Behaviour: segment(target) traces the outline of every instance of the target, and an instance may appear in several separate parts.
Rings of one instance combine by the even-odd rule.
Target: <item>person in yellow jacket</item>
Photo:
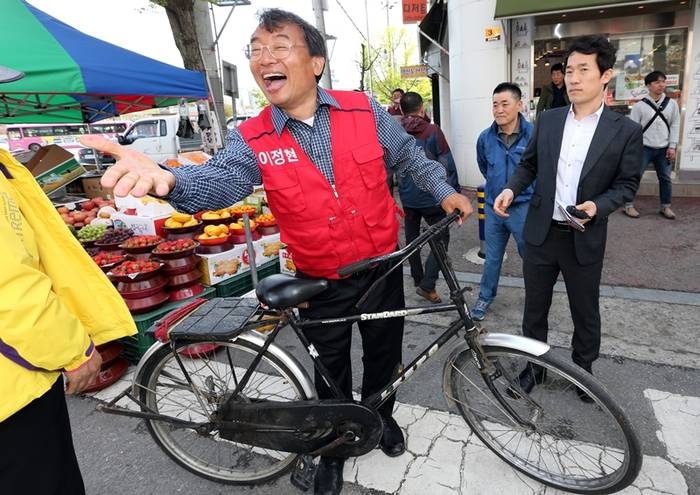
[[[69,394],[79,393],[96,377],[100,369],[101,358],[94,346],[136,333],[135,323],[118,292],[73,236],[30,172],[7,152],[0,150],[0,492],[7,495],[75,495],[84,493],[84,486],[74,450],[64,391]],[[0,82],[14,74],[0,67]]]

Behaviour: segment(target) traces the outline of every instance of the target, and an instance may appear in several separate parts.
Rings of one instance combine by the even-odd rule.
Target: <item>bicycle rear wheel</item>
[[[138,384],[140,400],[146,405],[145,410],[200,424],[196,429],[181,426],[172,422],[157,420],[146,420],[148,429],[156,442],[174,461],[195,474],[219,482],[237,484],[256,484],[278,477],[292,466],[298,455],[237,443],[221,438],[215,424],[208,422],[210,417],[235,388],[259,350],[259,346],[241,339],[233,341],[216,341],[178,346],[177,351],[192,385],[188,381],[170,347],[163,347],[148,360]],[[308,399],[298,376],[274,355],[266,353],[237,400],[252,402],[257,400],[296,401]]]
[[[444,389],[449,402],[453,403],[479,439],[507,463],[527,475],[549,486],[576,493],[600,494],[617,492],[633,482],[641,468],[642,456],[639,441],[624,412],[595,378],[580,368],[553,355],[551,350],[539,357],[505,347],[485,346],[484,353],[501,375],[493,380],[494,392],[489,388],[475,364],[471,351],[455,352],[444,366]],[[535,386],[529,394],[524,394],[518,385],[518,375],[529,365],[539,365],[547,370],[545,382]],[[519,424],[497,399],[495,393],[511,407],[528,425]],[[581,387],[595,402],[583,403],[577,396],[576,387]]]

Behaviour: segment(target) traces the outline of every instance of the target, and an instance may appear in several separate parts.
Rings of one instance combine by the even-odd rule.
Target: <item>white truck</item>
[[[134,121],[118,139],[119,144],[142,152],[160,164],[170,158],[177,158],[179,153],[188,151],[203,150],[202,135],[198,132],[191,133],[193,137],[182,136],[178,135],[183,133],[180,124],[180,115],[156,115]]]

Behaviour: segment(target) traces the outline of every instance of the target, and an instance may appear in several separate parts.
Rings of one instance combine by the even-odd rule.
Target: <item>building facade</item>
[[[458,165],[461,183],[468,187],[475,187],[484,181],[476,165],[475,146],[479,133],[492,122],[490,93],[499,82],[508,81],[517,82],[523,91],[524,114],[534,120],[536,104],[542,87],[550,82],[550,67],[564,61],[563,56],[571,39],[586,34],[603,34],[617,47],[615,74],[607,89],[606,104],[616,111],[627,115],[632,106],[645,95],[644,76],[653,70],[660,70],[667,74],[667,94],[678,102],[681,112],[681,132],[677,159],[673,168],[674,196],[700,195],[700,44],[693,40],[694,26],[700,26],[700,0],[460,0],[438,0],[432,3],[428,14],[421,24],[421,49],[432,74],[440,110],[440,124],[446,132]],[[654,194],[657,181],[653,171],[647,170],[639,193]]]

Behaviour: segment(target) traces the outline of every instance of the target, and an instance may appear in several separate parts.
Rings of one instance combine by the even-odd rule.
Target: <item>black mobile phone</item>
[[[566,207],[566,211],[573,216],[580,219],[590,219],[590,217],[585,211],[577,209],[574,205],[570,205]]]

